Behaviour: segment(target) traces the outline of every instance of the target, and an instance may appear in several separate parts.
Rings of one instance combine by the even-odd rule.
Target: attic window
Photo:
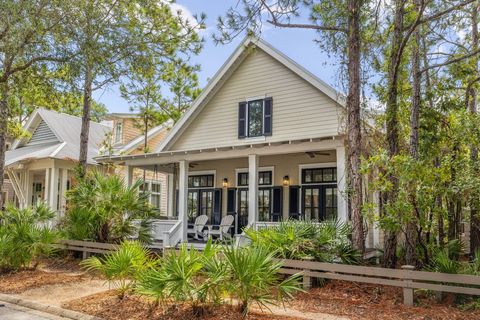
[[[264,99],[260,99],[249,101],[239,103],[238,124],[238,136],[240,139],[248,137],[253,137],[268,136],[272,134],[272,98],[268,98]]]
[[[123,125],[122,122],[117,122],[115,126],[115,143],[120,143],[122,140]]]

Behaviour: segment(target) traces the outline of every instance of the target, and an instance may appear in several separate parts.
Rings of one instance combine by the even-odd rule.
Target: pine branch
[[[420,73],[423,73],[429,70],[442,67],[447,66],[451,64],[456,63],[474,56],[480,54],[480,49],[476,49],[478,50],[473,51],[470,53],[453,59],[449,59],[446,61],[445,62],[432,65],[429,66],[421,70]]]

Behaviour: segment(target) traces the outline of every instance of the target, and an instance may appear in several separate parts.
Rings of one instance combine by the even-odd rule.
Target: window
[[[214,177],[213,173],[208,175],[201,175],[189,176],[188,181],[188,187],[191,188],[197,188],[214,187]]]
[[[260,99],[239,103],[238,124],[238,138],[254,137],[267,136],[272,134],[272,98],[268,98],[264,99]]]
[[[123,126],[122,122],[117,122],[115,126],[115,143],[120,143],[122,140],[122,136]]]
[[[261,186],[267,186],[272,185],[272,171],[259,171],[258,174],[258,184]],[[237,183],[238,187],[248,187],[248,172],[239,172],[237,178]]]
[[[152,206],[156,209],[159,210],[161,209],[161,184],[158,182],[145,182],[144,184],[140,185],[140,188],[139,188],[141,192],[149,192],[150,194],[149,198],[150,197],[149,201]]]
[[[302,183],[305,184],[332,183],[337,181],[337,172],[336,168],[313,168],[309,169],[302,169]]]

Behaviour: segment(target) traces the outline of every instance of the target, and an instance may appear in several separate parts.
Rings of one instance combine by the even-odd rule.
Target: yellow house
[[[234,215],[234,232],[239,235],[246,226],[258,228],[274,224],[286,218],[321,221],[327,219],[349,220],[345,193],[346,177],[344,135],[345,97],[264,41],[259,39],[247,38],[239,46],[211,80],[198,98],[155,150],[147,154],[100,157],[96,161],[118,163],[126,166],[128,179],[132,182],[134,169],[144,169],[162,171],[168,176],[169,202],[167,213],[175,222],[165,226],[162,241],[170,246],[187,240],[187,227],[200,215],[208,216],[208,225],[218,225],[225,215]]]

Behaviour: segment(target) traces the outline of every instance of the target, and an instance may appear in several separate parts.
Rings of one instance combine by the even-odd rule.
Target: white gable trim
[[[340,93],[323,81],[282,53],[263,40],[255,38],[247,37],[237,48],[217,72],[198,97],[176,124],[155,152],[168,151],[168,148],[175,142],[179,135],[183,132],[193,119],[195,115],[199,113],[203,107],[218,89],[220,84],[228,79],[227,74],[234,71],[233,68],[238,66],[248,54],[247,50],[252,45],[257,47],[264,51],[306,81],[325,94],[335,102],[342,107],[346,107],[346,100],[344,95]]]
[[[34,125],[37,126],[41,123],[42,120],[46,123],[49,128],[53,133],[55,135],[59,142],[63,142],[64,141],[60,137],[55,130],[46,119],[43,118],[40,112],[40,108],[36,108],[33,112],[28,119],[23,128],[26,131],[28,131],[33,134],[35,130],[31,130]],[[24,138],[20,138],[22,139],[17,139],[13,142],[11,150],[14,150],[19,147],[20,143],[25,142],[29,142]],[[37,121],[38,117],[39,118],[41,119]]]

